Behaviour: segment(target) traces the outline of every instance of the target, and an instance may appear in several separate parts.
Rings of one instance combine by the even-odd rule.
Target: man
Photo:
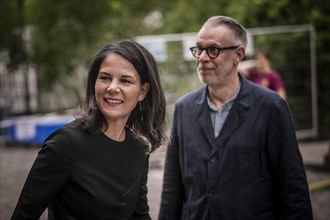
[[[178,100],[175,107],[171,137],[166,156],[162,201],[159,220],[208,220],[287,219],[312,219],[312,212],[307,182],[302,159],[297,142],[290,112],[285,101],[274,92],[250,82],[239,74],[237,70],[239,64],[243,59],[247,43],[246,30],[232,18],[223,16],[214,16],[207,20],[198,33],[196,45],[190,49],[196,58],[197,69],[199,78],[206,86],[185,96]]]

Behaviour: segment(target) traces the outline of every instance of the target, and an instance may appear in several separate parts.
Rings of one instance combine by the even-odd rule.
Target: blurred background
[[[172,104],[179,96],[200,86],[195,68],[194,60],[188,48],[195,44],[195,34],[206,19],[213,15],[226,15],[234,17],[246,28],[249,34],[249,44],[247,52],[247,59],[257,49],[267,49],[272,57],[272,66],[282,74],[287,92],[288,102],[293,113],[298,137],[329,137],[330,123],[330,54],[326,51],[330,51],[330,7],[322,0],[301,0],[294,3],[289,0],[274,1],[270,0],[182,0],[178,1],[146,0],[2,0],[0,4],[1,17],[0,24],[1,31],[0,40],[0,116],[2,120],[17,116],[67,111],[80,105],[85,94],[85,81],[90,62],[98,50],[107,43],[124,38],[135,39],[147,47],[156,57],[161,68],[163,85],[168,97],[169,123],[171,118]]]
[[[201,86],[197,76],[194,60],[188,48],[194,46],[196,33],[207,18],[214,15],[226,15],[235,18],[247,29],[249,42],[246,59],[250,58],[257,49],[266,49],[272,55],[272,66],[282,75],[287,93],[287,100],[292,112],[298,138],[302,145],[311,147],[301,148],[310,158],[319,148],[310,143],[321,143],[321,149],[315,157],[323,173],[321,180],[329,178],[330,126],[330,7],[325,0],[302,0],[298,1],[284,0],[109,0],[0,0],[0,72],[1,168],[1,213],[7,206],[3,205],[8,188],[5,189],[3,177],[15,177],[18,167],[11,171],[7,162],[15,163],[19,167],[30,167],[30,162],[24,165],[14,160],[13,150],[23,150],[27,154],[25,146],[39,146],[48,134],[72,120],[76,108],[82,103],[85,93],[86,77],[90,62],[101,47],[116,40],[127,38],[138,41],[150,50],[158,61],[168,104],[167,122],[170,130],[174,102],[182,95]],[[156,168],[161,170],[165,150],[160,149],[153,162]],[[30,161],[34,159],[36,153],[35,149],[28,149],[29,154],[33,157],[21,156]],[[6,201],[12,209],[14,202]],[[155,174],[158,179],[160,174]]]

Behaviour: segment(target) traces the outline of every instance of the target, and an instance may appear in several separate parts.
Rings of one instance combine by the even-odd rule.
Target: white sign
[[[34,117],[20,117],[22,118],[17,118],[16,123],[16,127],[15,131],[16,139],[19,141],[23,141],[33,139],[36,135],[36,121]]]
[[[195,35],[191,35],[189,36],[184,36],[183,39],[183,49],[182,47],[183,51],[183,56],[184,60],[189,61],[195,60],[195,59],[191,52],[189,48],[195,46],[196,46],[196,37]]]
[[[160,62],[164,62],[167,61],[167,50],[165,41],[150,41],[148,42],[141,42],[141,46],[142,45],[154,56],[156,60]]]

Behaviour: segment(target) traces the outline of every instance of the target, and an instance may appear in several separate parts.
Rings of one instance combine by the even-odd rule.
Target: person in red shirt
[[[270,58],[269,54],[265,51],[259,51],[255,53],[255,60],[251,61],[252,60],[245,61],[246,63],[243,62],[240,68],[240,72],[244,74],[249,80],[257,84],[261,85],[274,91],[284,99],[286,99],[286,92],[283,81],[280,74],[275,70],[272,67],[270,63]]]

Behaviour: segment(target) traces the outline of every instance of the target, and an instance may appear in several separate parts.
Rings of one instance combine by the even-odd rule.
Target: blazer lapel
[[[237,98],[236,98],[228,116],[224,123],[219,135],[215,141],[214,145],[212,145],[217,147],[213,147],[210,155],[214,154],[217,150],[221,148],[225,143],[240,126],[243,122],[246,109],[247,109],[251,106],[250,95],[250,90],[249,85],[246,79],[240,76],[241,88]]]
[[[199,100],[196,101],[197,109],[197,116],[198,122],[200,126],[201,130],[201,132],[203,132],[209,142],[212,146],[213,149],[214,141],[215,139],[213,129],[214,131],[211,120],[210,112],[208,108],[208,106],[206,102],[207,89],[206,86]]]
[[[213,144],[217,147],[212,148],[211,155],[213,154],[225,144],[226,140],[238,129],[242,122],[244,118],[244,114],[238,106],[234,104],[231,109],[230,113],[227,118],[219,135],[215,141],[215,144]]]

